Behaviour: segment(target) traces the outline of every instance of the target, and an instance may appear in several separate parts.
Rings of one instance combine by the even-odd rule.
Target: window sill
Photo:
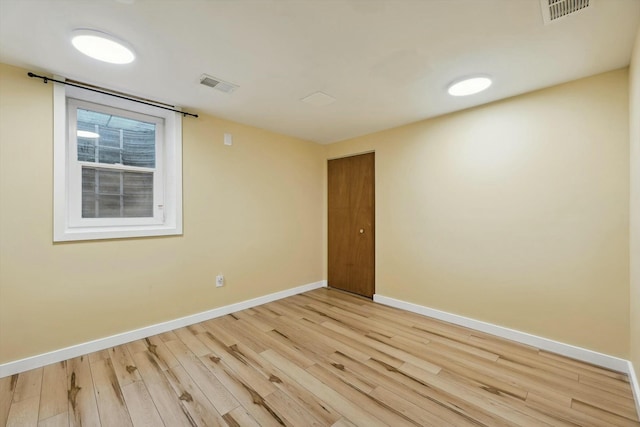
[[[53,242],[59,242],[113,239],[162,236],[183,235],[181,227],[161,226],[134,226],[112,227],[93,227],[71,228],[55,232]]]

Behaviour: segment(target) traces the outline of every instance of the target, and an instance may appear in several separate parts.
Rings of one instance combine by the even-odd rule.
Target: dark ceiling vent
[[[238,86],[228,82],[223,81],[214,77],[204,74],[200,77],[200,83],[206,86],[208,86],[225,93],[230,93],[239,87]]]
[[[542,11],[544,22],[545,24],[549,24],[559,19],[583,10],[588,7],[595,0],[541,0]]]

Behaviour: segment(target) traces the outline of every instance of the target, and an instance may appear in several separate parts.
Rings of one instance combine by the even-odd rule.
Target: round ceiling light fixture
[[[84,54],[92,58],[105,62],[116,64],[125,64],[130,63],[136,58],[132,48],[129,47],[127,43],[109,34],[100,31],[88,29],[77,29],[72,32],[72,43],[75,48]]]
[[[466,96],[475,94],[485,90],[491,86],[492,80],[487,76],[474,76],[455,81],[448,86],[448,93],[453,96]]]

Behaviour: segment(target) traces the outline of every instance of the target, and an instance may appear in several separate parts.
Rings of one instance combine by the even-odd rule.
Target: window
[[[101,239],[182,234],[181,173],[181,115],[177,113],[72,87],[55,84],[54,89],[54,241]]]

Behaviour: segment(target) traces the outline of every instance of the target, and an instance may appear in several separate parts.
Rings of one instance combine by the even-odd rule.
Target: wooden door
[[[374,153],[359,155],[328,161],[328,286],[340,289],[371,298],[375,290],[375,193],[374,189],[375,159]]]

